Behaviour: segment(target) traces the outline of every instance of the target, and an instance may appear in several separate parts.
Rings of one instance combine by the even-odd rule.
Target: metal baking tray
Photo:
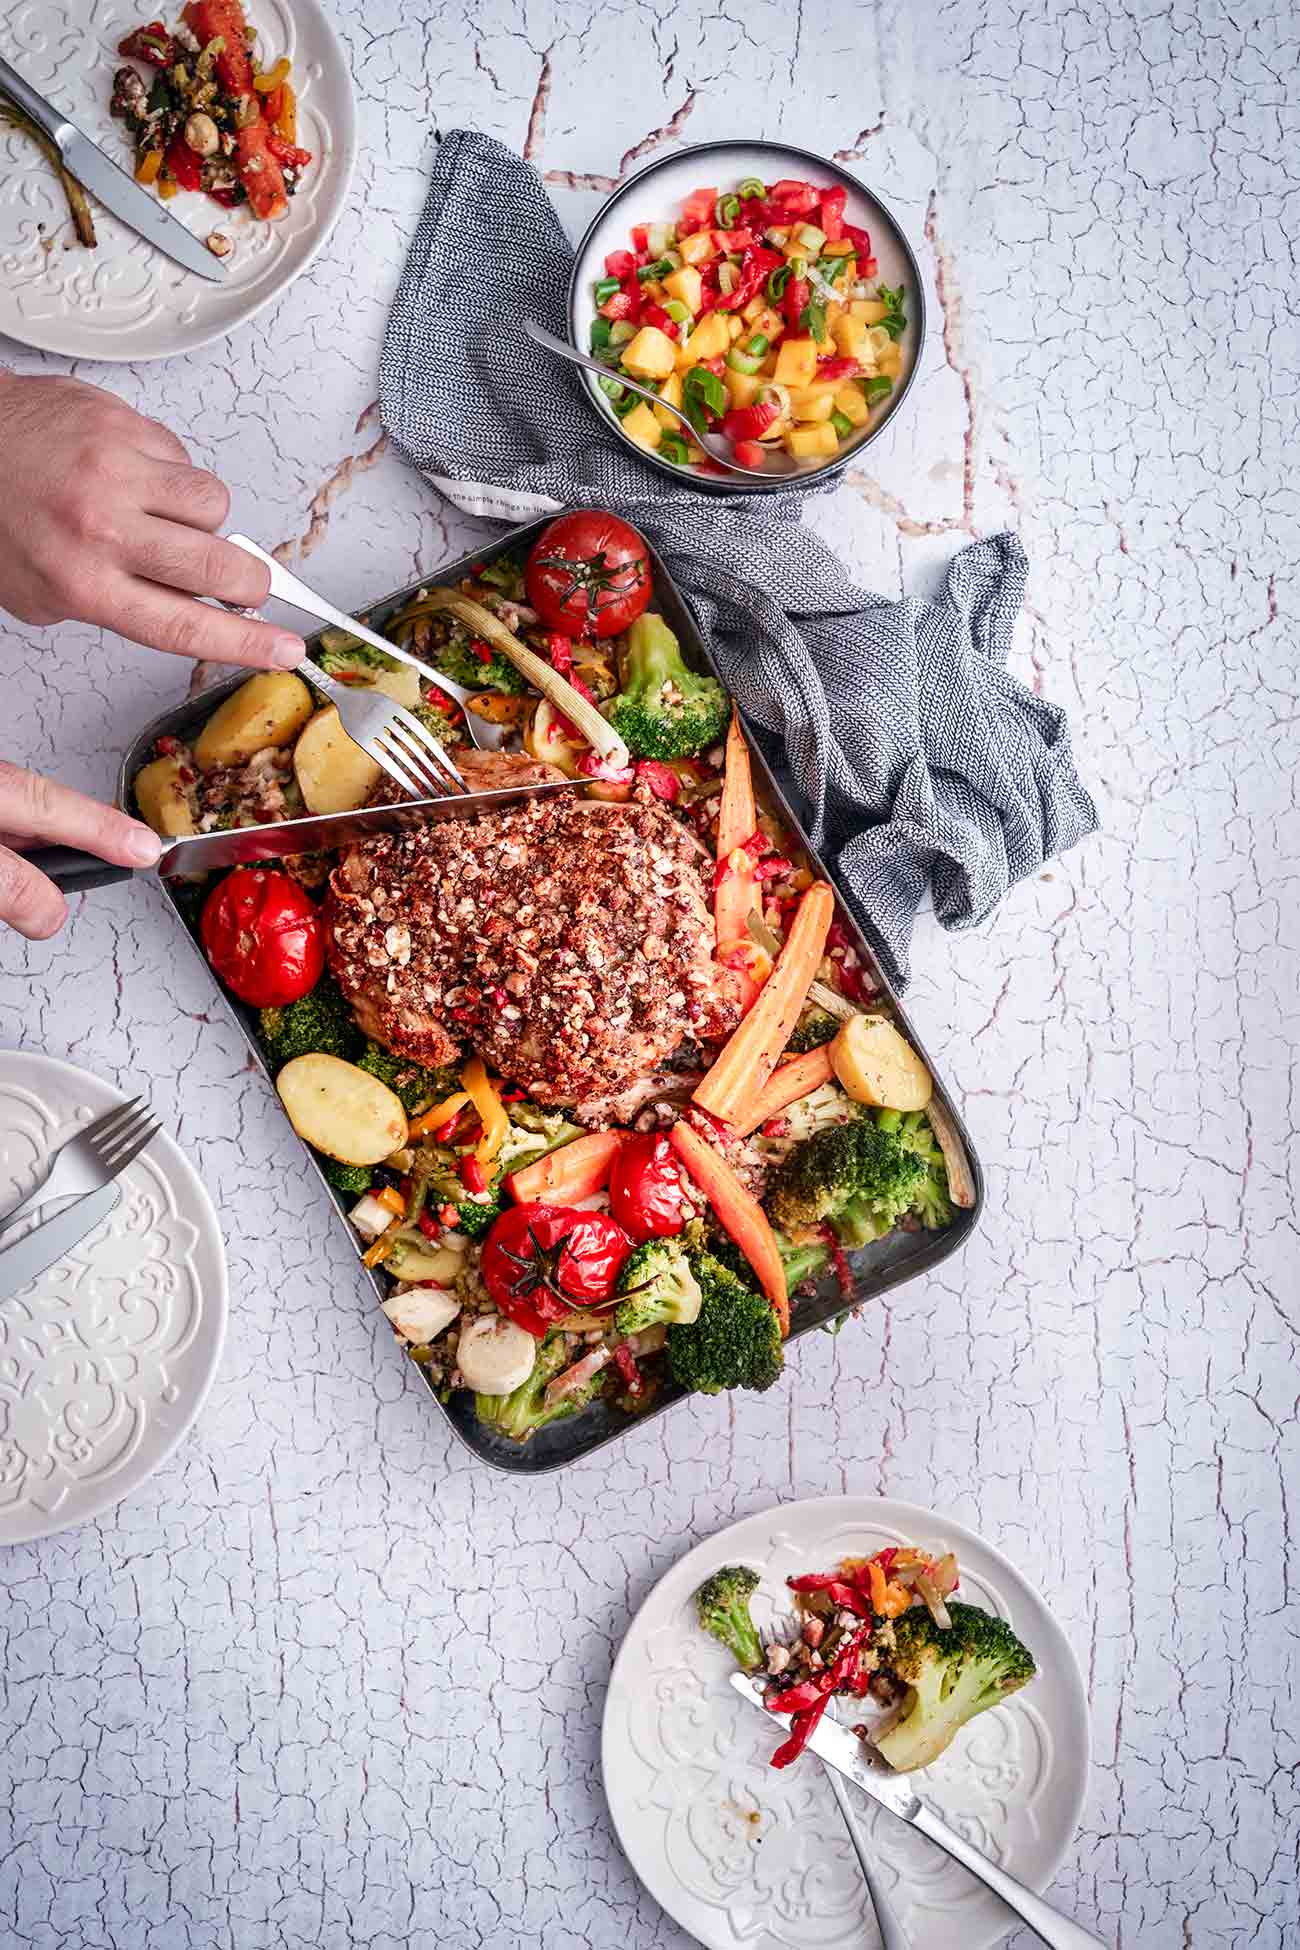
[[[976,1198],[943,1232],[895,1232],[850,1255],[855,1277],[852,1299],[846,1301],[832,1272],[821,1278],[815,1296],[799,1303],[791,1329],[792,1341],[833,1322],[849,1308],[868,1302],[903,1282],[929,1272],[961,1248],[980,1219],[984,1178],[965,1126],[932,1061],[881,972],[841,890],[839,912],[900,1025],[934,1073],[936,1093],[948,1110],[967,1153]],[[596,1403],[575,1418],[552,1425],[521,1446],[483,1430],[474,1416],[471,1396],[462,1392],[443,1405],[426,1379],[431,1400],[464,1445],[491,1467],[516,1474],[539,1474],[558,1469],[627,1435],[678,1405],[687,1396],[666,1382],[652,1408],[632,1417],[607,1402]],[[155,739],[170,734],[189,741],[225,696],[248,678],[242,671],[159,716],[140,732],[123,759],[118,782],[119,804],[130,805],[134,777],[151,756]],[[377,629],[421,587],[453,581],[498,555],[526,548],[553,516],[510,531],[499,542],[434,568],[368,608]],[[691,608],[652,549],[656,605],[677,635],[688,662],[718,674]],[[255,1033],[256,1013],[233,997],[214,976],[185,917],[183,884],[163,881],[163,891],[231,1016],[238,1023],[271,1090],[275,1086]],[[836,878],[816,854],[766,762],[752,729],[748,731],[758,790],[780,813],[833,885]],[[304,1146],[348,1236],[358,1251],[358,1280],[367,1284],[376,1301],[385,1298],[389,1287],[380,1271],[361,1267],[358,1239],[346,1218],[349,1200],[330,1186],[309,1148]],[[376,1320],[388,1332],[387,1320],[376,1308]],[[395,1343],[394,1358],[406,1358]]]

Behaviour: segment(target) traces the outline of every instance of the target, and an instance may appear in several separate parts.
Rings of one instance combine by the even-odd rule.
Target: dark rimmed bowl
[[[631,453],[671,478],[708,491],[749,494],[800,491],[828,481],[864,452],[894,420],[911,390],[918,369],[926,331],[925,297],[919,266],[908,239],[890,210],[841,164],[810,151],[775,142],[726,140],[681,149],[646,166],[612,194],[594,217],[577,248],[568,294],[571,342],[583,353],[589,351],[591,322],[596,314],[594,287],[609,251],[626,248],[634,224],[671,221],[690,191],[713,178],[721,191],[751,175],[769,183],[784,177],[809,179],[824,187],[842,186],[847,190],[846,219],[870,232],[882,283],[906,287],[908,323],[902,339],[904,370],[887,404],[838,455],[822,463],[759,479],[699,473],[648,453],[628,438],[594,374],[572,374]]]
[[[839,901],[839,917],[879,985],[885,1003],[935,1075],[936,1093],[949,1111],[966,1152],[976,1190],[974,1206],[958,1212],[951,1226],[940,1232],[893,1233],[850,1256],[854,1279],[852,1294],[847,1300],[832,1272],[822,1277],[814,1297],[799,1302],[792,1325],[791,1340],[832,1323],[846,1311],[938,1266],[963,1246],[978,1222],[983,1202],[983,1176],[963,1123],[921,1043],[881,973],[846,903]],[[608,1402],[598,1402],[578,1416],[546,1428],[523,1446],[484,1430],[474,1415],[471,1396],[462,1392],[442,1404],[430,1384],[430,1396],[465,1446],[491,1466],[511,1473],[538,1474],[560,1468],[626,1435],[688,1398],[668,1382],[650,1411],[630,1417]],[[248,677],[240,670],[220,684],[167,711],[142,730],[125,755],[118,778],[118,803],[129,806],[135,775],[152,756],[155,739],[169,734],[189,742],[220,702]],[[377,629],[421,588],[433,582],[452,582],[498,555],[526,549],[553,517],[548,516],[506,535],[499,543],[433,570],[373,605],[368,613]],[[652,549],[656,605],[678,637],[689,663],[717,674],[691,609]],[[829,880],[835,877],[817,857],[750,734],[757,789],[775,807]],[[358,1272],[378,1303],[390,1290],[380,1272],[360,1267],[361,1248],[346,1215],[351,1201],[328,1184],[313,1152],[303,1145],[358,1255]],[[274,1080],[256,1034],[256,1012],[233,997],[212,975],[213,986],[243,1033],[271,1088]],[[163,881],[163,888],[205,968],[209,966],[185,913],[185,884]],[[376,1317],[386,1334],[392,1330],[376,1306]]]

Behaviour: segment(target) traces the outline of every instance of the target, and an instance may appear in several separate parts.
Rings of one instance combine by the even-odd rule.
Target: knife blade
[[[121,1190],[118,1181],[111,1182],[75,1200],[61,1211],[41,1223],[12,1245],[0,1249],[0,1302],[6,1300],[70,1252],[102,1222],[121,1200]]]
[[[141,187],[53,105],[38,93],[9,62],[0,56],[0,89],[57,145],[67,170],[110,212],[181,266],[210,282],[224,282],[228,268],[168,210],[158,198]]]
[[[806,1745],[825,1764],[939,1846],[998,1896],[1053,1950],[1107,1950],[1104,1941],[1066,1917],[990,1859],[953,1828],[908,1785],[909,1776],[892,1770],[883,1760],[872,1757],[861,1739],[836,1721],[822,1717]],[[732,1687],[778,1726],[789,1728],[790,1716],[768,1710],[761,1691],[748,1674],[736,1671],[729,1676]]]
[[[327,814],[172,839],[152,871],[167,879],[336,848],[350,842],[433,820],[468,818],[483,810],[576,789],[586,781],[564,779],[452,796],[410,800],[337,814]],[[30,850],[23,856],[66,893],[79,892],[135,877],[136,870],[112,865],[72,848],[50,847]]]

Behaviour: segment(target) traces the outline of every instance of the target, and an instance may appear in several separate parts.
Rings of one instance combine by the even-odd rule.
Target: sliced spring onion
[[[659,257],[676,239],[676,225],[668,223],[657,223],[647,227],[647,248],[653,258]]]
[[[892,391],[893,383],[891,378],[881,375],[868,378],[859,378],[858,383],[868,404],[873,405],[888,397]]]
[[[508,658],[528,681],[579,731],[601,758],[623,767],[631,762],[627,746],[593,704],[514,635],[495,614],[455,589],[433,588],[420,604],[426,612],[448,611],[468,625],[472,631]]]
[[[765,334],[755,333],[750,338],[745,349],[750,355],[760,358],[764,357],[770,349],[770,340]]]
[[[613,402],[615,412],[621,419],[634,409],[639,402],[639,395],[624,389],[621,398]]]
[[[805,247],[807,251],[815,255],[820,252],[826,241],[826,233],[814,225],[801,222],[796,228],[794,233],[797,241]]]
[[[600,377],[597,381],[598,388],[612,401],[616,403],[623,399],[626,390],[619,381],[612,377]]]
[[[663,308],[667,315],[680,326],[687,325],[692,322],[692,315],[689,309],[683,301],[676,299],[670,299],[665,301]]]
[[[766,186],[761,180],[753,176],[742,180],[738,187],[737,194],[740,199],[747,200],[753,198],[765,198],[767,193]]]
[[[853,431],[853,424],[839,409],[834,409],[830,416],[830,422],[840,439],[846,439]],[[599,382],[604,385],[604,381]]]
[[[614,322],[610,328],[609,337],[609,344],[614,347],[619,347],[629,342],[636,334],[637,328],[629,320],[619,320]]]
[[[592,321],[590,336],[591,347],[593,351],[602,349],[610,345],[613,328],[610,321],[602,317],[597,317]]]
[[[660,456],[676,464],[685,464],[690,456],[687,443],[682,436],[666,431],[661,435],[657,451]]]
[[[792,273],[789,264],[777,268],[770,273],[766,285],[766,295],[774,304],[780,301],[789,283]]]
[[[739,213],[739,197],[735,193],[718,197],[715,207],[715,217],[718,228],[729,230],[735,226]]]
[[[840,292],[822,275],[818,265],[809,265],[807,271],[808,282],[819,298],[827,302],[838,302],[841,296]]]
[[[724,295],[729,295],[736,287],[738,280],[738,274],[736,266],[729,261],[724,261],[719,265],[718,276],[719,291]]]
[[[639,268],[636,273],[638,281],[642,283],[657,281],[671,272],[673,265],[668,257],[663,256]]]
[[[598,305],[603,304],[620,289],[620,281],[613,277],[606,277],[601,279],[596,283],[594,292],[595,300]]]
[[[752,375],[760,369],[762,362],[762,356],[749,353],[741,349],[740,345],[732,345],[725,354],[725,362],[730,370],[743,374]]]
[[[684,261],[679,251],[675,249],[669,249],[663,255],[664,259],[674,270],[682,268]]]

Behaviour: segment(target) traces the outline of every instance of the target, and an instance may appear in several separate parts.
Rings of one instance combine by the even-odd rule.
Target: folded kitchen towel
[[[820,852],[834,865],[892,981],[905,985],[914,917],[927,891],[945,928],[967,927],[985,919],[1006,889],[1095,828],[1095,810],[1073,766],[1065,716],[1005,671],[1028,566],[1018,538],[1008,532],[968,546],[950,563],[944,600],[893,600],[855,587],[827,547],[799,521],[801,494],[721,497],[665,480],[604,429],[576,373],[549,361],[518,329],[525,317],[567,337],[567,287],[574,253],[536,172],[494,140],[470,131],[445,137],[389,324],[381,362],[382,421],[400,448],[446,497],[466,513],[519,522],[561,506],[610,506],[649,536],[694,607],[723,675],[784,780]]]

